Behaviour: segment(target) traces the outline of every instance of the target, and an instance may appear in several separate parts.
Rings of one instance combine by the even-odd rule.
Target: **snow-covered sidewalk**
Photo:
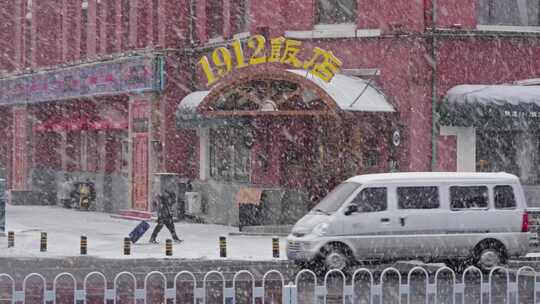
[[[7,237],[0,237],[0,257],[56,257],[79,256],[79,249],[80,235],[86,235],[88,239],[88,256],[111,258],[150,258],[154,257],[165,258],[165,239],[170,238],[170,232],[164,227],[158,236],[159,244],[152,244],[148,243],[151,232],[156,223],[151,221],[151,227],[137,243],[132,245],[130,256],[123,256],[123,240],[138,223],[134,221],[110,218],[110,214],[95,212],[85,212],[49,206],[15,206],[7,205],[6,210],[6,231],[15,231],[15,248],[7,248]],[[219,259],[219,248],[218,239],[221,234],[227,236],[227,254],[229,259],[256,260],[272,260],[271,236],[228,236],[228,232],[239,232],[236,227],[216,225],[185,223],[176,223],[177,234],[185,241],[180,244],[173,244],[173,258],[204,259]],[[40,252],[40,232],[47,232],[48,240],[48,252]],[[284,260],[285,252],[285,240],[280,238],[281,256]]]

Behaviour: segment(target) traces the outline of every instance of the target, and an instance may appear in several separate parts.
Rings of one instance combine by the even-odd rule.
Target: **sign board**
[[[95,63],[51,71],[39,72],[11,78],[0,79],[0,105],[35,103],[105,94],[114,94],[132,92],[161,91],[163,84],[163,59],[158,56],[135,56],[106,62]]]
[[[237,205],[246,204],[250,204],[259,205],[261,199],[262,191],[263,190],[255,188],[244,187],[240,188],[236,195],[236,203]]]
[[[210,57],[204,56],[198,62],[207,80],[207,85],[211,86],[223,77],[237,69],[267,63],[279,63],[295,69],[303,69],[326,82],[329,82],[340,69],[343,63],[330,52],[317,47],[313,48],[310,55],[303,60],[298,56],[303,50],[301,41],[279,37],[271,39],[268,46],[265,36],[259,35],[255,35],[247,39],[247,43],[244,46],[239,39],[233,41],[229,47],[218,47],[214,49]]]

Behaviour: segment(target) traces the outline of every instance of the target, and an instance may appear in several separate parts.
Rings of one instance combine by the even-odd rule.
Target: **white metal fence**
[[[109,280],[101,272],[90,272],[78,282],[73,274],[65,272],[55,276],[52,282],[47,282],[44,276],[38,273],[30,273],[20,282],[16,282],[9,274],[0,274],[0,304],[15,303],[51,303],[55,304],[80,303],[90,304],[101,303],[194,303],[231,304],[236,303],[255,304],[338,303],[342,304],[357,303],[421,303],[425,304],[436,303],[460,304],[479,303],[506,303],[510,304],[537,303],[537,294],[540,290],[540,284],[537,273],[531,267],[524,267],[513,271],[499,267],[485,274],[475,267],[470,267],[459,275],[449,268],[443,267],[432,273],[421,267],[415,267],[404,273],[395,268],[388,268],[377,272],[364,268],[358,269],[352,274],[347,275],[337,270],[328,271],[322,278],[309,270],[301,270],[290,282],[286,281],[282,273],[273,269],[257,279],[249,270],[226,274],[216,271],[196,275],[192,272],[166,273],[155,271],[136,277],[132,272],[121,272]]]

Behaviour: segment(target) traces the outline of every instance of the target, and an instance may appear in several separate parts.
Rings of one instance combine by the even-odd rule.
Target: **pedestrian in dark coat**
[[[174,203],[170,197],[168,198],[163,195],[158,195],[155,201],[154,199],[154,204],[157,208],[158,218],[158,223],[154,229],[150,238],[150,243],[157,243],[156,238],[163,226],[166,226],[168,230],[169,230],[174,241],[181,242],[182,240],[177,236],[173,220],[172,205]]]

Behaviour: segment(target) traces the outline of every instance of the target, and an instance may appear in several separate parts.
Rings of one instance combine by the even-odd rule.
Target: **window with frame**
[[[489,197],[488,192],[488,186],[450,186],[450,207],[452,210],[473,209],[484,209],[488,208]]]
[[[233,34],[241,33],[249,31],[249,19],[248,0],[231,0],[231,29]]]
[[[358,209],[358,212],[376,212],[383,211],[387,210],[387,188],[383,187],[364,188],[353,200],[351,204],[356,205]]]
[[[540,0],[478,0],[477,7],[478,24],[483,25],[521,26],[540,26]]]
[[[223,22],[224,24],[223,15],[223,5],[222,0],[207,0],[206,13],[207,21],[206,26],[207,30],[208,38],[215,38],[223,36]]]
[[[512,186],[507,185],[504,185],[500,186],[495,186],[494,189],[494,198],[495,208],[498,209],[512,209],[516,208],[516,201],[514,193]]]
[[[33,20],[32,4],[32,0],[27,0],[26,7],[26,11],[24,21],[25,19],[24,38],[24,46],[25,54],[24,61],[26,67],[30,67],[32,64],[33,41],[34,37],[32,32]]]
[[[421,186],[417,187],[397,187],[398,205],[399,209],[434,209],[439,207],[439,194],[438,187],[434,186]]]
[[[189,21],[190,33],[190,38],[191,42],[194,42],[198,40],[197,31],[197,1],[195,0],[190,0],[190,17]]]
[[[339,24],[356,24],[357,8],[357,0],[316,0],[316,24],[332,25]]]
[[[131,5],[130,0],[122,0],[121,4],[122,4],[121,24],[122,28],[121,46],[122,50],[126,50],[130,48],[131,47],[129,39],[130,39],[130,17]]]
[[[88,27],[88,2],[87,0],[83,0],[81,6],[81,25],[80,30],[81,28],[80,45],[80,54],[81,58],[85,58],[87,55],[87,49]]]
[[[237,127],[223,127],[210,130],[210,175],[217,180],[245,182],[249,182],[250,170],[251,149],[246,144],[246,134],[244,129]]]

